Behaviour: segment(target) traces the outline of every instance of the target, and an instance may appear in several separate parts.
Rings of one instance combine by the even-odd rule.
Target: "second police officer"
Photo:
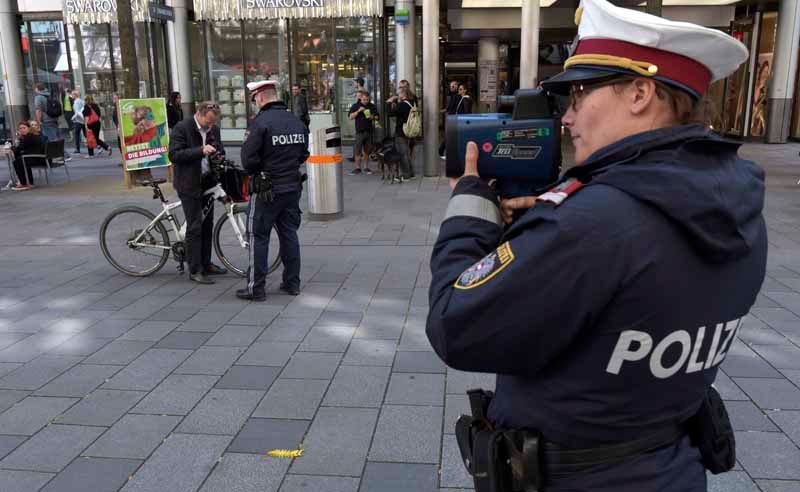
[[[299,203],[302,190],[302,182],[299,167],[307,158],[308,129],[300,119],[289,111],[285,103],[279,99],[277,81],[250,82],[247,86],[253,101],[261,109],[249,128],[249,133],[242,147],[241,156],[244,169],[251,177],[251,189],[248,218],[249,240],[250,244],[248,282],[247,287],[236,291],[237,298],[262,302],[266,297],[265,286],[268,269],[268,253],[270,233],[273,227],[277,229],[281,257],[284,267],[280,289],[291,295],[299,295],[301,258],[297,233],[301,220]]]

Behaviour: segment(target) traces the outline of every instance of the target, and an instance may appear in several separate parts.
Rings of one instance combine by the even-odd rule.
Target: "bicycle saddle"
[[[167,182],[167,180],[165,179],[156,179],[152,180],[143,180],[138,182],[139,185],[144,186],[153,186],[162,184]]]

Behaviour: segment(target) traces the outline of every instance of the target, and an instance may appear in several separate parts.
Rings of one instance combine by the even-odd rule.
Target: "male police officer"
[[[496,194],[477,174],[478,146],[468,144],[465,175],[456,183],[431,259],[432,277],[427,335],[438,355],[454,369],[498,373],[495,395],[471,393],[474,414],[487,420],[464,418],[456,429],[459,446],[480,492],[488,477],[508,484],[512,476],[522,490],[607,492],[662,491],[699,492],[707,490],[705,470],[725,471],[735,464],[727,419],[721,417],[722,401],[710,386],[735,337],[742,319],[753,305],[765,274],[767,239],[763,216],[764,174],[758,166],[737,156],[738,144],[721,139],[695,120],[700,99],[712,81],[727,77],[749,56],[744,46],[724,33],[686,23],[673,22],[615,6],[604,0],[584,0],[577,47],[564,72],[543,83],[546,89],[572,98],[562,121],[572,135],[576,164],[549,193],[499,203]],[[513,223],[513,210],[528,209]],[[488,467],[484,456],[499,456]],[[508,429],[495,441],[496,429]]]
[[[302,188],[299,166],[308,158],[308,129],[300,119],[289,111],[286,104],[279,100],[276,81],[262,81],[247,84],[248,90],[260,111],[249,127],[249,134],[243,145],[241,152],[243,167],[251,176],[252,189],[249,206],[248,227],[250,238],[250,261],[247,287],[236,291],[237,297],[248,300],[265,301],[265,284],[268,268],[268,252],[270,232],[275,224],[277,229],[280,246],[281,257],[284,267],[281,289],[291,295],[298,295],[300,286],[300,253],[297,232],[300,225],[301,215],[299,204]]]

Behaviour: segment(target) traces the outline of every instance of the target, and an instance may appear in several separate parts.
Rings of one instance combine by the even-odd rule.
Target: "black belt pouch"
[[[736,464],[735,439],[731,423],[723,401],[717,390],[710,386],[697,413],[687,422],[690,437],[694,446],[699,449],[704,466],[713,474],[723,473],[732,469]]]

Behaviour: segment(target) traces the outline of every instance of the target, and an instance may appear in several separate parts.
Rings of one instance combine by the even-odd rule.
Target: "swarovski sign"
[[[115,0],[66,0],[64,4],[66,12],[69,14],[92,13],[105,13],[116,12],[117,7]]]
[[[63,0],[63,12],[64,22],[70,24],[82,24],[117,23],[117,5],[116,0]],[[131,0],[131,9],[134,21],[139,22],[149,21],[151,18],[148,6],[150,0]]]
[[[251,9],[258,8],[324,8],[324,0],[245,0],[245,8]]]
[[[193,0],[196,20],[212,20],[216,21],[229,20],[300,18],[364,17],[383,16],[383,0]]]

